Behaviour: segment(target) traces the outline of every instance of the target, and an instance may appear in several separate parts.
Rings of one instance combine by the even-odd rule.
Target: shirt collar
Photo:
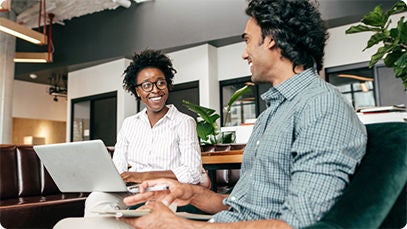
[[[299,93],[311,84],[313,80],[315,80],[316,73],[314,72],[312,68],[309,68],[304,71],[298,74],[297,74],[275,87],[272,87],[266,92],[261,95],[261,98],[269,104],[272,100],[280,100],[284,99],[291,100]]]

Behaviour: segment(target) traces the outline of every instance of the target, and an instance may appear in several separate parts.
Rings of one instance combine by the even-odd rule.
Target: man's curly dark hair
[[[282,55],[290,60],[294,63],[293,70],[296,66],[303,65],[305,69],[315,67],[317,71],[321,70],[323,66],[324,48],[328,34],[320,14],[315,5],[306,0],[250,0],[246,12],[247,15],[255,19],[256,23],[260,26],[262,33],[263,41],[265,37],[270,35],[275,40],[277,47],[281,49]]]
[[[173,80],[172,80],[174,76],[177,71],[173,67],[172,63],[169,57],[164,54],[161,51],[148,49],[139,53],[135,53],[133,57],[132,56],[132,61],[130,65],[125,69],[124,73],[123,86],[124,90],[129,92],[136,96],[137,99],[139,99],[136,92],[137,79],[136,78],[139,72],[146,68],[151,67],[156,68],[160,70],[164,73],[167,84],[168,90],[172,89],[173,85]]]

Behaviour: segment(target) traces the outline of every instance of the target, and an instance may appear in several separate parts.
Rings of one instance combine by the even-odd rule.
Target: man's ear
[[[267,48],[271,49],[275,47],[276,43],[275,45],[275,41],[271,36],[267,36],[266,38],[265,36],[264,43],[266,44]]]

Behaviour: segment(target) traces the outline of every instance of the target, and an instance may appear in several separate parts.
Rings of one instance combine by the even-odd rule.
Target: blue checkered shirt
[[[261,96],[269,106],[257,119],[251,136],[245,148],[241,171],[241,176],[229,197],[224,200],[224,204],[230,206],[229,210],[220,212],[213,217],[214,222],[230,222],[263,219],[282,219],[294,227],[303,227],[311,224],[321,218],[326,211],[330,209],[349,182],[349,175],[352,174],[365,153],[367,138],[365,127],[359,120],[353,109],[350,105],[334,87],[323,80],[310,68],[275,87],[271,88]]]

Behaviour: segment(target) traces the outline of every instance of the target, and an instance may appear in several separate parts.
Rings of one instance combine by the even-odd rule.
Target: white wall
[[[48,95],[48,85],[26,82],[24,81],[14,80],[13,85],[12,110],[12,117],[17,118],[39,119],[41,120],[66,121],[66,116],[67,102],[65,98],[58,98],[58,102],[54,102],[53,99],[55,97]]]
[[[251,75],[247,61],[242,59],[242,53],[245,48],[245,43],[243,42],[230,45],[221,47],[217,49],[218,53],[218,65],[219,67],[217,73],[219,81],[224,80],[247,76]]]
[[[129,60],[125,59],[121,59],[115,61],[72,72],[68,74],[68,104],[72,104],[70,100],[85,97],[110,92],[117,91],[117,132],[120,128],[125,117],[136,113],[136,106],[135,99],[128,93],[123,91],[122,84],[123,77],[122,76],[124,69],[129,65]],[[70,138],[71,106],[67,106],[67,111],[67,142]]]
[[[372,34],[371,32],[367,32],[352,34],[345,34],[345,32],[350,26],[360,24],[358,23],[332,28],[328,30],[330,36],[327,42],[325,50],[325,60],[324,62],[325,68],[330,67],[362,62],[370,61],[371,56],[377,51],[377,46],[372,47],[364,51],[361,51],[367,46],[367,42]],[[403,16],[407,17],[407,12],[391,16],[392,22],[391,27],[394,27],[398,20]]]
[[[195,47],[175,52],[169,53],[168,54],[172,61],[177,73],[174,78],[174,84],[189,82],[199,80],[199,91],[200,105],[211,107],[219,112],[219,86],[217,76],[217,55],[216,48],[210,45],[205,44],[200,46]]]

